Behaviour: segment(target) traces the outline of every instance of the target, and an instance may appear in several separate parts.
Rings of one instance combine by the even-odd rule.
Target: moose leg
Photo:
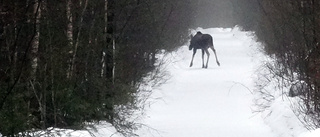
[[[193,64],[193,60],[196,53],[196,49],[193,49],[193,53],[192,58],[190,65],[191,68]]]
[[[216,52],[213,46],[210,46],[210,47],[214,53],[216,60],[217,65],[220,66],[220,64],[218,60]]]
[[[202,68],[205,68],[204,61],[204,49],[202,49]]]
[[[209,67],[208,66],[208,63],[210,55],[209,51],[207,50],[209,49],[206,49],[204,50],[207,55],[207,60],[205,68]]]

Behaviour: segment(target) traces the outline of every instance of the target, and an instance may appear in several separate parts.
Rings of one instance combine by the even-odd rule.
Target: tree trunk
[[[80,18],[79,22],[79,26],[78,30],[77,37],[74,44],[73,43],[73,30],[71,8],[71,0],[68,0],[67,3],[67,15],[69,23],[68,24],[67,32],[68,42],[69,46],[73,46],[70,48],[73,50],[69,51],[69,54],[71,54],[71,60],[69,65],[69,69],[67,73],[67,77],[70,78],[72,77],[75,70],[75,63],[77,52],[79,45],[80,40],[80,36],[82,28],[83,20],[83,16],[87,8],[88,2],[88,0],[85,0],[84,4],[84,6],[81,0],[80,3],[80,7],[83,5],[83,8],[79,18]]]
[[[106,33],[106,60],[105,58],[106,64],[106,76],[108,80],[112,82],[114,78],[113,72],[114,66],[114,46],[114,10],[114,0],[106,0],[107,8],[109,10],[105,11],[107,12],[107,16],[106,22],[107,20]]]
[[[70,58],[72,56],[73,52],[73,26],[72,22],[73,24],[71,9],[71,4],[72,4],[71,0],[67,0],[66,3],[66,14],[68,23],[67,24],[67,35],[68,43],[68,47],[70,47],[70,52],[69,50]],[[71,58],[69,60],[69,64],[67,74],[67,78],[70,78],[72,73],[72,60]]]
[[[104,32],[103,41],[105,42],[104,45],[108,44],[107,43],[106,41],[107,37],[108,19],[108,0],[105,0],[104,11],[104,29],[103,34]],[[103,48],[102,52],[101,65],[101,77],[104,77],[105,75],[106,67],[106,63],[105,59],[106,57],[106,53],[105,49],[107,48]]]
[[[114,14],[115,6],[114,8],[115,3],[114,0],[105,0],[105,20],[106,24],[105,29],[105,38],[104,36],[105,42],[105,52],[103,53],[104,61],[106,63],[103,64],[105,68],[106,72],[105,73],[109,89],[107,94],[106,99],[109,100],[110,104],[107,105],[107,115],[110,122],[113,123],[114,117],[114,101],[113,103],[114,95],[114,70],[115,66],[114,61],[114,56],[115,50],[114,52],[115,47],[114,32]]]
[[[46,127],[46,107],[45,90],[43,91],[37,88],[37,85],[41,85],[39,84],[41,83],[37,82],[37,76],[36,74],[38,66],[39,65],[38,62],[39,57],[38,56],[39,47],[40,33],[40,21],[42,10],[43,4],[42,6],[43,1],[38,0],[34,0],[34,9],[33,13],[34,17],[34,31],[35,33],[32,41],[31,50],[31,66],[32,70],[31,71],[31,75],[29,83],[36,99],[38,103],[39,107],[40,115],[40,125],[44,130]]]
[[[38,65],[38,55],[39,43],[40,31],[40,27],[41,9],[41,5],[40,1],[36,0],[35,0],[34,9],[34,24],[35,34],[32,41],[31,52],[31,68],[32,66],[31,77],[34,81],[36,77],[36,72]]]

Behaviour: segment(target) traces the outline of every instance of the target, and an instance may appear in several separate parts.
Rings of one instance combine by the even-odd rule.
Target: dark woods
[[[287,94],[292,97],[297,96],[303,101],[299,106],[294,106],[301,112],[297,112],[298,115],[307,115],[311,117],[311,122],[304,117],[300,120],[307,122],[308,127],[312,128],[316,127],[319,128],[320,100],[320,52],[319,41],[320,37],[319,33],[320,25],[320,2],[315,0],[262,0],[258,0],[253,2],[249,0],[241,0],[239,3],[241,7],[237,6],[240,16],[242,19],[241,23],[244,29],[254,31],[258,39],[262,44],[264,50],[274,61],[265,65],[269,73],[270,74],[274,75],[269,78],[278,80],[279,86],[285,86],[290,87],[290,93]],[[264,92],[264,86],[261,81],[258,85],[261,91]],[[261,77],[267,78],[266,75]],[[239,10],[240,7],[243,10]]]
[[[156,54],[163,49],[170,51],[183,43],[183,38],[187,38],[190,21],[190,2],[165,0],[161,2],[150,0],[61,0],[57,1],[41,0],[22,0],[18,1],[6,0],[0,0],[0,108],[0,133],[8,136],[31,130],[41,130],[52,127],[79,129],[84,127],[85,122],[97,122],[103,120],[108,121],[120,129],[133,129],[132,124],[128,123],[121,112],[125,109],[138,109],[135,103],[139,85],[146,74],[155,68]]]

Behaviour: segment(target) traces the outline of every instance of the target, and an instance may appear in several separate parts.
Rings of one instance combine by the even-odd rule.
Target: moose
[[[192,59],[190,65],[191,68],[193,64],[193,60],[196,53],[197,49],[201,49],[202,51],[202,68],[208,68],[208,63],[210,54],[208,50],[208,48],[212,49],[215,55],[217,65],[220,66],[220,64],[217,57],[215,49],[214,50],[213,40],[212,36],[208,34],[203,34],[199,31],[198,31],[195,36],[191,35],[191,39],[189,47],[189,50],[191,50],[193,49],[193,51]],[[204,56],[205,52],[207,55],[207,61],[205,66],[204,64]]]

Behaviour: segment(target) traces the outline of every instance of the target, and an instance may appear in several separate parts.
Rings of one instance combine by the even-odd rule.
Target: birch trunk
[[[77,38],[74,45],[74,50],[70,53],[72,53],[71,64],[70,73],[70,77],[72,77],[74,72],[75,67],[75,63],[77,52],[79,45],[80,39],[81,29],[82,31],[83,17],[84,13],[86,10],[88,4],[88,0],[85,0],[85,2],[83,8],[83,9],[80,16],[80,20],[79,25],[80,23],[79,29],[77,34]],[[81,7],[83,3],[81,2],[83,1],[80,1],[80,5]]]
[[[108,0],[105,0],[104,11],[105,9],[104,14],[105,12],[104,17],[104,24],[105,24],[104,28],[104,32],[103,32],[104,34],[103,39],[105,43],[105,45],[107,44],[106,41],[107,35],[108,19]],[[106,54],[105,49],[104,47],[102,51],[101,66],[101,77],[104,77],[105,75],[106,65],[105,60]]]
[[[116,47],[116,43],[114,37],[112,39],[112,60],[113,64],[112,71],[112,83],[115,84],[115,72],[116,66],[115,57]]]
[[[31,74],[31,78],[34,80],[36,77],[36,72],[38,65],[38,53],[39,45],[40,29],[40,25],[41,11],[41,7],[40,9],[41,3],[40,4],[38,0],[35,0],[34,9],[34,14],[35,18],[34,23],[35,34],[33,40],[32,39],[31,54],[31,65],[32,69]]]
[[[39,110],[41,115],[40,124],[43,130],[44,129],[46,128],[46,92],[44,89],[41,93],[41,89],[40,91],[35,88],[35,83],[39,83],[37,82],[36,81],[36,74],[38,66],[38,56],[40,32],[40,20],[42,11],[42,7],[43,7],[42,3],[46,3],[45,2],[38,0],[34,0],[34,12],[33,10],[34,18],[34,25],[35,33],[32,41],[31,50],[31,65],[32,69],[31,76],[30,84],[34,94],[38,102],[39,106]]]
[[[67,0],[66,7],[66,12],[68,24],[67,25],[67,34],[68,44],[68,48],[69,46],[71,50],[69,52],[70,56],[72,56],[73,52],[73,25],[71,9],[71,4],[72,4],[71,0]],[[70,78],[72,73],[72,60],[70,57],[69,64],[67,74],[67,78]]]

